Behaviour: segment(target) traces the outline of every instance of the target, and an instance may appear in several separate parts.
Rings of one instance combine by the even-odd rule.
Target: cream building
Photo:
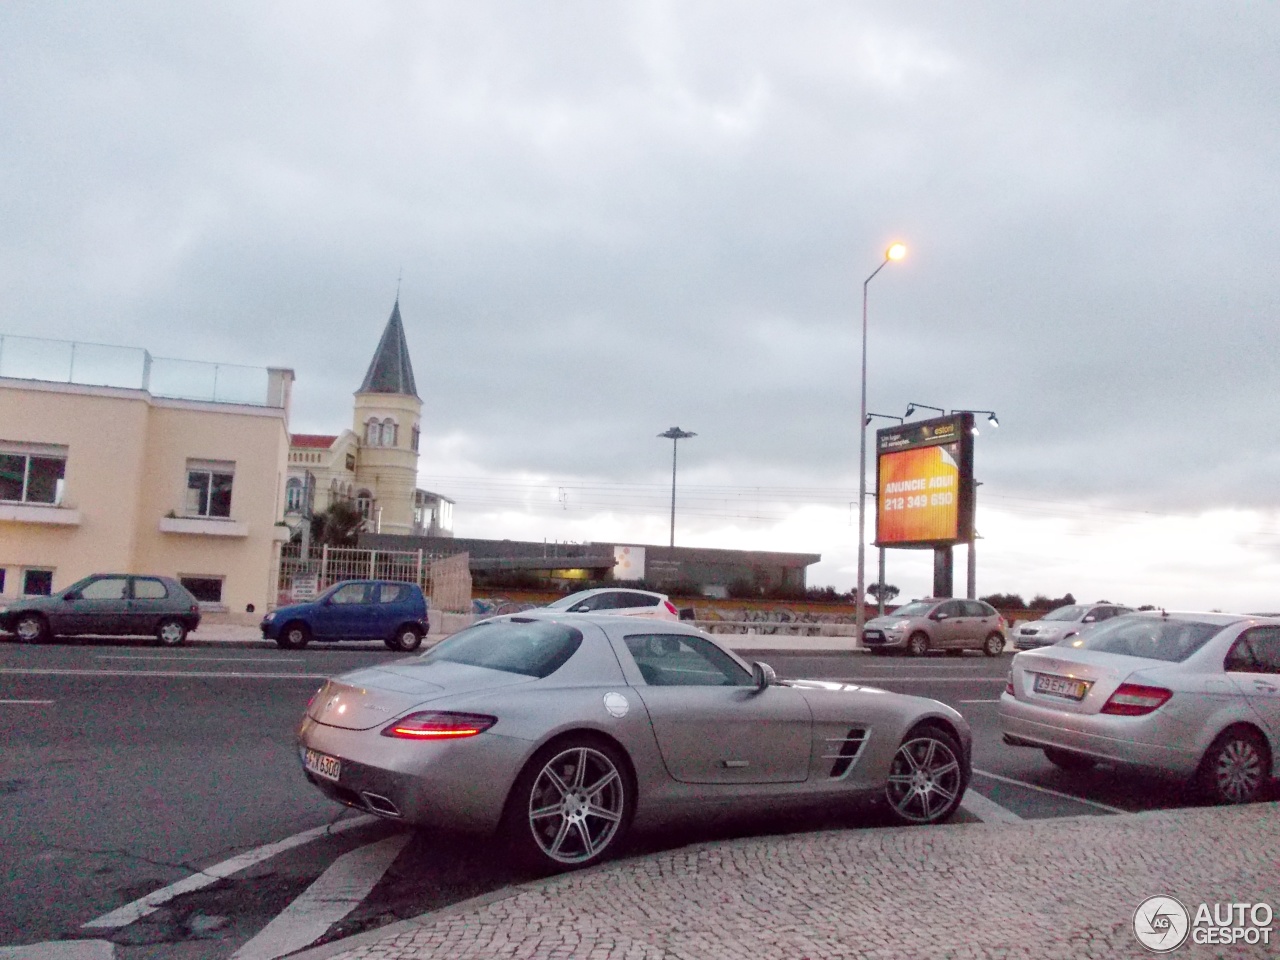
[[[51,593],[97,571],[170,575],[185,583],[210,613],[226,613],[230,619],[253,623],[275,599],[280,544],[289,533],[281,523],[288,450],[288,419],[293,370],[250,368],[153,358],[143,350],[9,336],[0,337],[0,596]]]
[[[390,316],[361,385],[355,393],[352,428],[337,435],[295,434],[291,439],[286,497],[286,520],[296,528],[310,515],[321,513],[337,500],[355,502],[369,532],[412,535],[452,536],[452,501],[416,487],[420,443],[422,401],[418,396],[397,297]]]

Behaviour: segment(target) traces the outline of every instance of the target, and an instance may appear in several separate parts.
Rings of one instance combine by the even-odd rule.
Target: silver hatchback
[[[948,598],[923,598],[904,605],[890,614],[869,620],[863,629],[862,644],[871,653],[882,653],[894,650],[904,651],[914,656],[922,656],[933,650],[943,650],[957,656],[967,649],[980,650],[988,656],[995,656],[1002,652],[1006,642],[1004,617],[984,601]]]
[[[1153,612],[1120,616],[1060,645],[1016,654],[998,712],[1006,744],[1041,748],[1049,761],[1066,770],[1087,770],[1101,761],[1181,778],[1195,778],[1211,800],[1230,803],[1247,802],[1260,798],[1280,756],[1280,619],[1221,614]]]
[[[1025,650],[1051,645],[1078,635],[1081,631],[1119,615],[1134,612],[1131,608],[1104,602],[1093,604],[1073,604],[1059,607],[1047,613],[1038,620],[1020,625],[1013,635],[1014,645],[1017,650]]]

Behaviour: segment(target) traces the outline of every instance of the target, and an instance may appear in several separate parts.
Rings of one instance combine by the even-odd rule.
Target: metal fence
[[[280,605],[313,598],[333,584],[344,580],[363,579],[391,580],[418,584],[429,597],[432,593],[432,563],[445,559],[446,554],[429,551],[394,551],[324,546],[304,558],[299,544],[285,544],[282,549],[277,601]],[[451,593],[459,589],[459,585],[451,584]]]

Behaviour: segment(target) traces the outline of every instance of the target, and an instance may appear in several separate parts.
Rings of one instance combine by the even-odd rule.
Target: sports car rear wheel
[[[597,863],[616,850],[630,823],[634,802],[628,767],[620,752],[608,742],[584,737],[561,741],[536,755],[519,776],[508,804],[504,827],[519,857],[544,870],[575,869]]]
[[[885,789],[885,797],[894,818],[904,824],[930,824],[946,821],[960,804],[966,784],[964,772],[961,765],[962,749],[951,734],[932,724],[916,728],[907,735],[894,758]]]

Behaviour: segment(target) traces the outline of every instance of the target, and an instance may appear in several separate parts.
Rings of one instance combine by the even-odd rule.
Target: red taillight
[[[312,694],[307,703],[306,708],[309,711],[312,705],[320,694],[325,688],[326,685],[322,685]]]
[[[382,736],[405,739],[426,740],[459,739],[474,736],[490,728],[498,721],[494,716],[465,713],[430,711],[410,714],[393,723],[381,731]]]
[[[1016,696],[1012,676],[1012,671],[1010,670],[1006,680],[1006,686],[1004,692],[1012,696]]]
[[[678,618],[679,613],[676,607],[669,601],[664,601],[664,605],[667,611]]]
[[[1139,716],[1151,713],[1160,707],[1172,697],[1172,691],[1164,688],[1125,683],[1120,685],[1101,709],[1102,714],[1125,716]]]

